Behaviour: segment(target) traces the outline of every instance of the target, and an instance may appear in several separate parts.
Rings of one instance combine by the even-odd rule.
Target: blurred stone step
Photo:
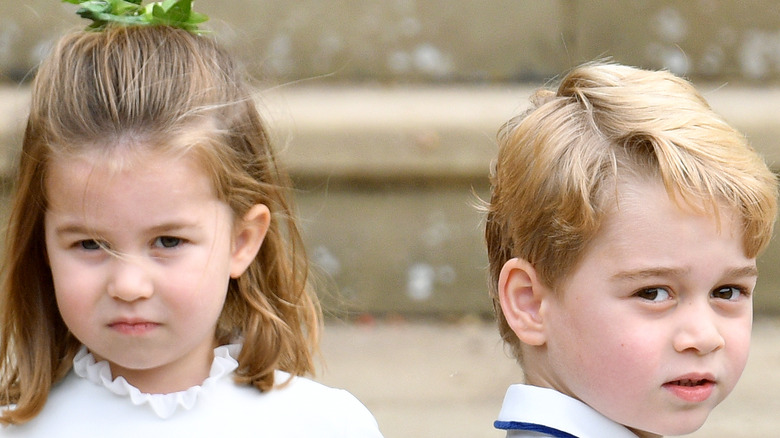
[[[258,103],[272,131],[281,160],[289,167],[297,186],[296,197],[308,251],[315,265],[320,289],[329,308],[355,312],[454,315],[492,312],[486,289],[486,257],[482,240],[483,224],[476,205],[487,196],[489,164],[495,153],[495,133],[503,122],[526,107],[533,86],[420,87],[354,86],[311,87],[290,85],[261,92]],[[699,86],[714,108],[745,134],[776,170],[780,165],[780,87],[755,88],[703,85]],[[18,151],[29,89],[0,86],[0,170],[7,181]],[[757,312],[780,312],[780,243],[775,239],[766,254],[759,260],[760,277],[755,300]]]
[[[338,290],[342,298],[353,301],[356,308],[374,312],[439,313],[491,312],[486,293],[485,269],[487,264],[482,237],[481,215],[475,205],[487,196],[489,164],[495,153],[495,133],[503,122],[526,107],[534,85],[481,87],[293,87],[266,94],[271,122],[286,144],[282,154],[302,190],[298,194],[309,251],[330,278],[329,290]],[[748,88],[705,84],[698,86],[715,110],[744,133],[775,170],[780,164],[780,87]],[[780,244],[775,240],[759,262],[761,275],[757,289],[756,307],[759,312],[780,312]]]

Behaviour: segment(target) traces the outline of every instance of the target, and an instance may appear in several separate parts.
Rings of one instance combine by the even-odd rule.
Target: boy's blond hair
[[[564,77],[556,91],[540,90],[532,98],[532,108],[509,121],[499,130],[499,153],[491,176],[492,194],[487,208],[486,239],[489,260],[490,290],[502,337],[511,347],[516,358],[521,361],[521,343],[509,327],[500,307],[497,288],[498,278],[504,263],[515,257],[527,260],[536,270],[542,283],[555,290],[574,268],[599,230],[605,216],[614,205],[618,178],[635,177],[660,179],[672,198],[708,208],[721,205],[736,211],[743,222],[743,243],[748,257],[755,257],[766,247],[771,237],[776,210],[777,183],[774,175],[744,137],[713,112],[705,100],[690,83],[667,72],[643,70],[620,65],[595,63],[581,66]]]

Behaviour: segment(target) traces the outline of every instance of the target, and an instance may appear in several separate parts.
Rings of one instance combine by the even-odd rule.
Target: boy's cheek
[[[752,318],[744,318],[742,322],[729,330],[725,340],[726,355],[729,357],[731,371],[734,375],[735,384],[741,375],[747,363],[750,348],[752,328]]]

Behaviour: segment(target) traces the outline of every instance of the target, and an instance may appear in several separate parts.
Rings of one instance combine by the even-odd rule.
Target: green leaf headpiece
[[[138,25],[166,25],[184,29],[194,33],[201,33],[202,31],[198,29],[198,25],[208,20],[208,16],[192,11],[193,0],[166,0],[142,5],[142,0],[61,0],[65,2],[82,6],[76,13],[82,17],[94,21],[87,29],[92,30],[102,30],[111,25],[129,26]]]

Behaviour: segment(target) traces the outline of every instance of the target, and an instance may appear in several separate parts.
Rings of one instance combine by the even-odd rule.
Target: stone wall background
[[[196,8],[212,17],[207,26],[258,77],[259,103],[277,140],[277,146],[296,183],[302,228],[324,300],[335,315],[351,317],[363,314],[449,316],[492,313],[486,290],[486,259],[482,237],[482,218],[475,206],[486,194],[489,163],[495,153],[495,133],[502,122],[524,108],[532,90],[581,62],[606,58],[647,68],[667,68],[694,81],[718,112],[745,134],[776,170],[780,163],[780,2],[768,0],[725,1],[709,0],[670,1],[526,0],[223,0],[197,0]],[[54,41],[67,30],[82,28],[88,22],[75,15],[76,6],[55,0],[0,0],[0,175],[3,190],[2,214],[20,144],[29,93],[27,86],[37,64]],[[755,302],[759,313],[780,313],[780,244],[776,239],[759,262],[760,276]]]
[[[491,0],[487,2],[464,0],[198,0],[196,8],[212,17],[208,25],[256,74],[278,84],[297,81],[338,82],[508,82],[545,80],[581,62],[608,57],[624,63],[651,68],[666,68],[696,80],[766,82],[780,78],[780,3],[773,0],[699,0],[681,1],[659,0]],[[0,74],[11,81],[26,77],[54,39],[66,30],[87,23],[75,15],[76,6],[53,0],[0,0]]]

